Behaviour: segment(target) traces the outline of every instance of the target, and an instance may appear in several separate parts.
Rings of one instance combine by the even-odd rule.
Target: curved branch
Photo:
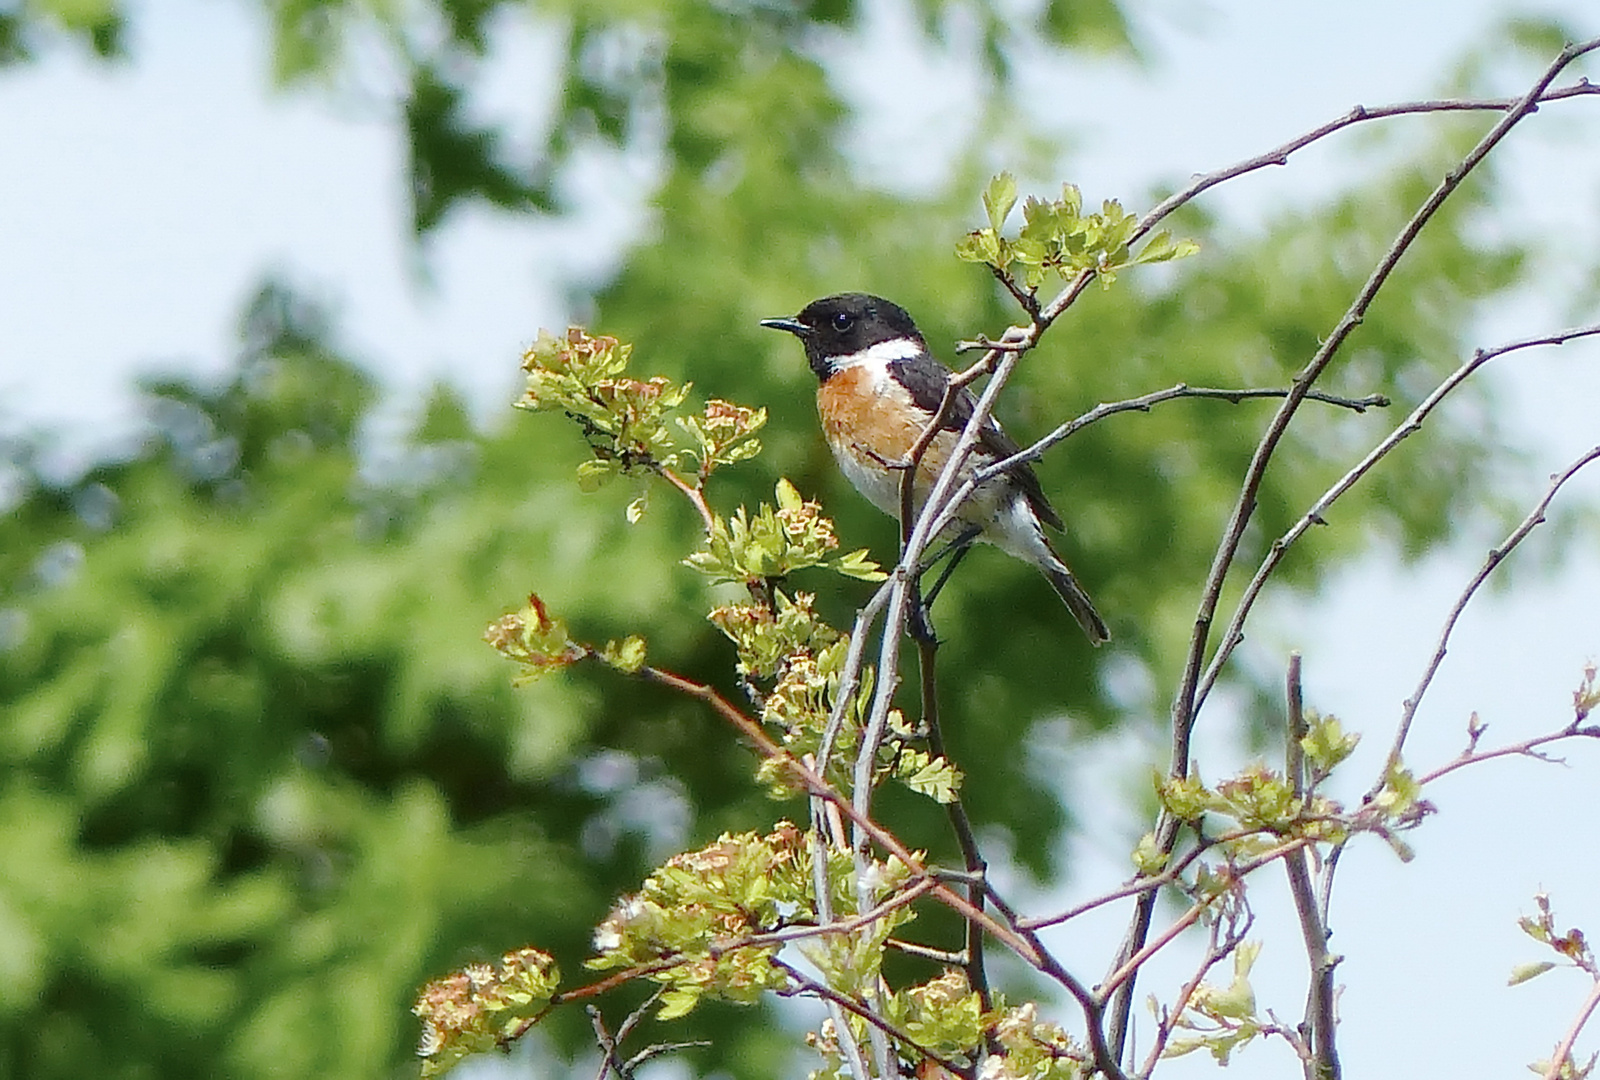
[[[1253,512],[1266,467],[1300,405],[1355,327],[1362,321],[1369,306],[1422,229],[1449,196],[1518,123],[1535,111],[1558,74],[1581,55],[1600,49],[1600,37],[1564,48],[1523,96],[1519,98],[1436,187],[1395,238],[1331,333],[1293,380],[1291,392],[1272,419],[1253,456],[1203,588],[1183,676],[1171,710],[1172,752],[1168,773],[1178,777],[1187,776],[1197,693],[1210,631],[1224,583]],[[1149,931],[1154,909],[1154,893],[1141,897],[1118,957],[1118,966],[1139,952]],[[1120,1057],[1131,1013],[1134,985],[1131,977],[1120,991],[1112,1008],[1112,1044]],[[1169,854],[1177,840],[1179,822],[1164,812],[1155,831],[1160,849]],[[1146,215],[1152,225],[1171,209]],[[1248,169],[1219,173],[1214,183]],[[1196,181],[1195,194],[1211,185]]]
[[[1259,155],[1212,172],[1197,176],[1184,188],[1157,205],[1140,220],[1130,243],[1135,243],[1166,217],[1205,191],[1224,182],[1267,167],[1285,165],[1292,154],[1340,130],[1365,121],[1428,113],[1470,111],[1495,111],[1507,113],[1524,107],[1529,100],[1526,96],[1521,99],[1451,99],[1408,102],[1376,107],[1354,106],[1347,114],[1311,130]],[[1573,85],[1536,93],[1527,112],[1535,111],[1540,104],[1579,96],[1600,95],[1600,85],[1593,84],[1586,78],[1581,78]],[[1594,47],[1592,42],[1579,47],[1578,55]]]
[[[1243,595],[1198,688],[1194,709],[1198,711],[1234,650],[1243,639],[1243,626],[1269,577],[1280,563],[1287,549],[1315,525],[1322,524],[1330,507],[1405,439],[1418,432],[1424,420],[1444,398],[1489,361],[1506,354],[1542,345],[1560,345],[1572,340],[1600,334],[1600,323],[1508,343],[1489,350],[1479,350],[1429,394],[1397,428],[1324,493],[1286,533],[1274,541]]]
[[[1585,467],[1600,458],[1600,444],[1578,458],[1562,472],[1553,476],[1549,488],[1527,517],[1510,533],[1502,544],[1490,551],[1483,564],[1460,595],[1445,620],[1434,652],[1411,696],[1404,702],[1401,719],[1383,770],[1384,775],[1399,765],[1407,737],[1418,708],[1448,650],[1449,640],[1458,621],[1469,601],[1498,565],[1543,521],[1550,505],[1563,486]],[[1367,799],[1374,797],[1383,784],[1381,780],[1368,792]]]

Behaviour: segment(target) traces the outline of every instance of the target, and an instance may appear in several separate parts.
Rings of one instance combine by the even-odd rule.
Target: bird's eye
[[[844,332],[850,329],[855,320],[854,314],[842,311],[835,314],[832,321],[834,329],[840,332]]]

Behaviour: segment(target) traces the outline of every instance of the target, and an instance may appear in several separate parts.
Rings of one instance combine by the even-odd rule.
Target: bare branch
[[[1287,397],[1291,390],[1272,388],[1242,388],[1238,389],[1194,387],[1181,383],[1172,387],[1116,402],[1100,404],[1076,418],[1061,425],[1031,445],[978,471],[953,494],[935,526],[940,529],[952,519],[956,510],[984,483],[996,476],[1019,465],[1039,460],[1046,451],[1090,425],[1113,415],[1131,411],[1148,412],[1155,405],[1181,398],[1220,399],[1236,405],[1246,400]],[[1307,398],[1364,413],[1367,409],[1387,407],[1392,403],[1386,395],[1374,394],[1361,398],[1350,398],[1311,390]]]
[[[1496,111],[1506,113],[1523,108],[1528,98],[1519,99],[1455,100],[1434,100],[1400,103],[1377,107],[1355,106],[1347,113],[1259,155],[1192,179],[1189,185],[1160,203],[1141,219],[1132,242],[1136,242],[1167,216],[1211,187],[1263,168],[1286,165],[1291,154],[1356,123],[1399,116],[1461,111]],[[1600,94],[1600,87],[1581,77],[1574,85],[1541,92],[1534,96],[1528,112],[1536,111],[1538,105],[1573,97]],[[1578,46],[1575,56],[1594,48],[1593,42]],[[1562,68],[1569,61],[1561,61]]]
[[[1180,777],[1188,775],[1190,744],[1202,664],[1221,591],[1256,504],[1256,496],[1268,465],[1289,423],[1309,391],[1357,325],[1399,261],[1425,225],[1479,163],[1523,119],[1533,112],[1561,71],[1579,57],[1600,47],[1600,37],[1564,48],[1525,94],[1505,110],[1505,115],[1442,180],[1387,249],[1340,321],[1293,381],[1291,391],[1270,422],[1254,454],[1203,589],[1182,680],[1172,708],[1172,755],[1168,773]],[[1148,934],[1154,908],[1154,894],[1140,897],[1118,960],[1136,956]],[[1120,1057],[1132,1004],[1133,982],[1130,978],[1112,1005],[1110,1041]],[[1160,850],[1170,852],[1177,839],[1179,823],[1169,814],[1163,812],[1156,831]],[[1216,173],[1215,179],[1198,181],[1185,199],[1220,181],[1266,163]],[[1146,218],[1152,225],[1182,202],[1170,200],[1171,208],[1154,210]],[[1308,142],[1322,136],[1313,132]]]
[[[1544,1080],[1558,1080],[1565,1075],[1563,1068],[1571,1059],[1572,1051],[1577,1039],[1600,1003],[1600,978],[1597,978],[1572,1025],[1556,1048],[1544,1073]]]
[[[1559,474],[1554,475],[1545,494],[1527,516],[1498,547],[1491,549],[1483,564],[1460,595],[1446,619],[1433,654],[1411,696],[1404,702],[1400,722],[1383,771],[1384,775],[1399,765],[1407,737],[1418,708],[1448,650],[1449,641],[1457,622],[1470,600],[1495,569],[1544,519],[1548,508],[1562,487],[1582,469],[1600,457],[1600,446],[1596,446],[1581,456]],[[1382,783],[1381,777],[1368,794],[1369,799],[1376,794]]]
[[[1305,848],[1285,855],[1284,864],[1300,925],[1309,968],[1307,1000],[1299,1035],[1309,1053],[1303,1060],[1306,1080],[1340,1080],[1341,1070],[1336,1043],[1334,971],[1341,958],[1330,954],[1326,945],[1331,934],[1318,907]],[[1301,676],[1301,656],[1291,652],[1287,678],[1287,708],[1286,775],[1296,795],[1304,796],[1303,755],[1300,740],[1306,735]]]
[[[1138,971],[1149,958],[1172,941],[1220,901],[1223,896],[1212,896],[1197,901],[1156,938],[1144,944],[1140,950],[1119,965],[1098,987],[1097,994],[1101,1000],[1110,1001],[1120,989],[1130,984]],[[1254,857],[1235,864],[1226,864],[1219,869],[1229,883],[1236,883],[1257,869],[1291,853],[1299,851],[1315,843],[1311,837],[1301,837],[1288,840]]]
[[[1116,900],[1157,890],[1177,880],[1193,861],[1216,846],[1228,844],[1263,833],[1265,829],[1237,829],[1212,837],[1201,837],[1198,843],[1182,855],[1170,860],[1164,870],[1156,874],[1136,877],[1122,886],[1054,915],[1012,921],[1019,929],[1030,930],[1040,929],[1064,923]]]
[[[980,910],[985,902],[985,879],[987,864],[978,845],[977,838],[958,791],[946,807],[952,830],[962,853],[965,871],[968,876],[968,900]],[[936,758],[948,760],[948,753],[942,736],[935,664],[937,643],[928,636],[918,640],[918,662],[921,690],[921,721],[926,728],[929,752]],[[970,986],[979,996],[983,1009],[987,1012],[992,1006],[985,964],[983,930],[978,924],[967,923],[963,965]]]
[[[1286,533],[1274,541],[1243,594],[1196,693],[1196,712],[1203,703],[1235,648],[1243,639],[1243,627],[1267,580],[1280,563],[1287,549],[1315,525],[1323,524],[1331,507],[1400,443],[1421,429],[1423,422],[1439,403],[1473,374],[1490,361],[1507,354],[1540,346],[1558,346],[1573,340],[1600,335],[1600,324],[1592,324],[1507,343],[1488,350],[1479,350],[1445,379],[1381,442],[1324,493]]]
[[[1575,738],[1600,738],[1600,726],[1584,726],[1574,723],[1560,730],[1486,751],[1468,749],[1450,761],[1418,777],[1416,782],[1422,787],[1442,777],[1470,765],[1503,757],[1528,757],[1548,763],[1560,763],[1560,760],[1539,752],[1540,747],[1559,741]]]
[[[819,982],[776,956],[768,959],[773,966],[783,971],[795,984],[793,988],[779,992],[791,996],[797,994],[808,994],[833,1003],[864,1020],[881,1035],[887,1035],[928,1060],[936,1063],[954,1074],[970,1080],[975,1075],[972,1067],[954,1062],[919,1044],[902,1030],[887,1020],[872,1008]]]

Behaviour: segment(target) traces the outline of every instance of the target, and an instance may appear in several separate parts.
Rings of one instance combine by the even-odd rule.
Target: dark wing
[[[891,361],[889,367],[891,375],[908,390],[915,405],[930,413],[938,409],[951,376],[950,370],[924,352],[916,357]],[[1022,491],[1040,520],[1059,531],[1065,526],[1047,499],[1031,465],[1024,462],[1006,471]],[[1022,448],[990,416],[979,432],[979,444],[998,460],[1016,454]],[[964,428],[974,413],[976,400],[969,390],[961,387],[941,428],[958,432]]]

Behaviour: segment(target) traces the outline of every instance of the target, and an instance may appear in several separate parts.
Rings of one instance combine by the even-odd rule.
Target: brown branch
[[[659,467],[657,471],[666,481],[681,492],[692,504],[700,515],[708,536],[714,528],[715,518],[707,503],[702,489],[698,486],[690,485],[675,474],[671,469]]]
[[[1600,738],[1600,726],[1581,726],[1576,721],[1561,730],[1486,751],[1468,749],[1450,761],[1417,778],[1420,787],[1467,766],[1494,759],[1513,756],[1529,757],[1549,763],[1558,763],[1559,760],[1537,752],[1539,747],[1555,742],[1575,738]]]
[[[1182,680],[1172,708],[1172,754],[1168,774],[1178,777],[1187,776],[1197,694],[1210,630],[1222,589],[1255,508],[1256,498],[1269,461],[1307,394],[1353,330],[1362,321],[1369,306],[1422,229],[1448,197],[1521,120],[1532,113],[1558,74],[1578,57],[1600,47],[1600,38],[1565,47],[1528,90],[1435,188],[1389,246],[1336,326],[1293,380],[1290,393],[1276,412],[1257,446],[1202,591]],[[1154,894],[1141,896],[1118,958],[1134,957],[1147,937],[1154,910]],[[1119,1056],[1125,1039],[1135,984],[1130,978],[1112,1006],[1111,1044]],[[1164,812],[1156,830],[1160,850],[1170,852],[1177,839],[1179,822]],[[1152,225],[1171,210],[1160,207],[1145,217]],[[1243,168],[1216,174],[1215,184],[1249,169]],[[1191,187],[1195,195],[1209,185],[1198,181]],[[1182,203],[1169,199],[1173,209]]]
[[[755,947],[761,947],[832,934],[850,933],[879,920],[892,912],[908,905],[932,890],[936,879],[931,877],[915,880],[911,886],[866,912],[846,919],[811,925],[797,925],[768,933],[713,943],[707,950],[708,957],[716,959],[730,951]]]
[[[1018,928],[1028,930],[1040,929],[1064,923],[1114,901],[1159,889],[1177,880],[1193,861],[1215,847],[1263,833],[1268,830],[1253,828],[1235,830],[1213,837],[1201,837],[1199,842],[1181,856],[1170,860],[1166,868],[1157,874],[1137,877],[1120,887],[1054,915],[1013,921]]]
[[[984,904],[987,865],[978,844],[976,835],[958,792],[946,807],[952,830],[962,853],[965,871],[968,876],[968,900],[981,911]],[[935,664],[937,643],[930,639],[918,638],[918,656],[922,709],[921,721],[926,728],[929,752],[936,758],[949,760],[941,729]],[[988,1011],[992,1006],[984,959],[984,936],[980,925],[967,923],[963,965],[971,988],[978,993],[984,1010]]]
[[[1029,446],[974,473],[951,497],[936,524],[941,528],[953,517],[955,509],[968,500],[978,488],[992,478],[1021,464],[1037,461],[1051,448],[1090,425],[1113,415],[1132,411],[1147,412],[1155,405],[1182,398],[1220,399],[1236,405],[1246,400],[1287,397],[1291,390],[1272,388],[1216,388],[1194,387],[1181,383],[1172,387],[1116,402],[1101,403],[1078,417],[1061,425]],[[1374,394],[1359,398],[1351,398],[1312,390],[1305,395],[1310,399],[1363,413],[1368,409],[1388,407],[1392,402],[1386,395]]]
[[[1135,243],[1169,215],[1205,191],[1224,182],[1267,167],[1286,165],[1291,154],[1356,123],[1401,116],[1458,111],[1496,111],[1506,113],[1523,108],[1528,98],[1518,99],[1465,99],[1417,101],[1370,108],[1358,105],[1345,114],[1261,154],[1218,170],[1195,177],[1186,187],[1170,196],[1141,219],[1129,244]],[[1600,94],[1600,87],[1581,77],[1575,85],[1537,92],[1528,111],[1536,111],[1538,105],[1567,98]],[[1574,57],[1593,48],[1592,42],[1578,47]]]
[[[664,987],[659,989],[626,1017],[614,1036],[608,1032],[599,1009],[592,1005],[585,1006],[603,1057],[595,1080],[604,1080],[608,1072],[614,1072],[619,1080],[631,1080],[636,1070],[647,1061],[663,1054],[689,1048],[711,1046],[707,1041],[696,1041],[661,1043],[648,1046],[624,1062],[617,1059],[618,1047],[631,1033],[664,991]]]
[[[784,972],[797,985],[787,995],[807,993],[832,1003],[859,1017],[882,1033],[901,1043],[926,1059],[934,1062],[956,1075],[972,1080],[975,1072],[972,1066],[960,1064],[921,1045],[902,1030],[864,1004],[813,979],[776,956],[769,958],[769,963]]]
[[[1426,418],[1441,401],[1469,377],[1490,361],[1506,354],[1540,346],[1557,346],[1581,338],[1600,335],[1600,323],[1506,343],[1489,350],[1478,350],[1430,393],[1400,425],[1324,493],[1288,531],[1274,541],[1243,594],[1196,693],[1196,711],[1202,705],[1236,646],[1243,641],[1243,627],[1268,578],[1276,569],[1288,548],[1314,526],[1326,523],[1326,514],[1334,503],[1347,492],[1405,439],[1418,432]]]
[[[1309,968],[1307,999],[1299,1034],[1310,1054],[1303,1059],[1305,1080],[1339,1080],[1342,1074],[1336,1043],[1334,972],[1341,958],[1330,954],[1327,947],[1330,931],[1318,906],[1305,848],[1285,855],[1284,863],[1292,897],[1300,925]],[[1291,652],[1286,682],[1287,710],[1286,776],[1297,799],[1305,796],[1303,750],[1300,741],[1306,734],[1301,675],[1301,654]]]
[[[1491,549],[1483,564],[1460,595],[1446,618],[1434,652],[1412,694],[1403,704],[1401,719],[1380,778],[1365,796],[1368,801],[1381,789],[1384,777],[1400,763],[1405,743],[1418,708],[1447,652],[1450,638],[1459,619],[1470,600],[1495,569],[1544,519],[1548,508],[1565,483],[1585,467],[1600,457],[1600,446],[1596,446],[1578,458],[1562,472],[1553,476],[1549,488],[1527,517],[1516,527],[1498,547]]]
[[[1143,1065],[1135,1076],[1143,1080],[1150,1077],[1159,1062],[1179,1019],[1211,970],[1219,963],[1233,953],[1243,941],[1254,918],[1246,906],[1243,925],[1235,918],[1215,920],[1210,927],[1207,949],[1191,978],[1180,990],[1172,1005],[1158,1020],[1156,1035]]]
[[[1223,897],[1219,895],[1196,902],[1158,937],[1143,944],[1139,951],[1120,963],[1097,989],[1097,994],[1102,1000],[1109,1001],[1123,988],[1131,984],[1140,967],[1152,956],[1190,926]],[[1300,850],[1315,843],[1314,838],[1298,837],[1287,841],[1259,855],[1237,864],[1225,865],[1219,869],[1229,883],[1236,883],[1255,870],[1292,852]]]
[[[1563,1068],[1570,1060],[1575,1042],[1600,1003],[1600,978],[1596,978],[1590,992],[1573,1023],[1557,1047],[1544,1073],[1544,1080],[1558,1080],[1565,1075]]]

